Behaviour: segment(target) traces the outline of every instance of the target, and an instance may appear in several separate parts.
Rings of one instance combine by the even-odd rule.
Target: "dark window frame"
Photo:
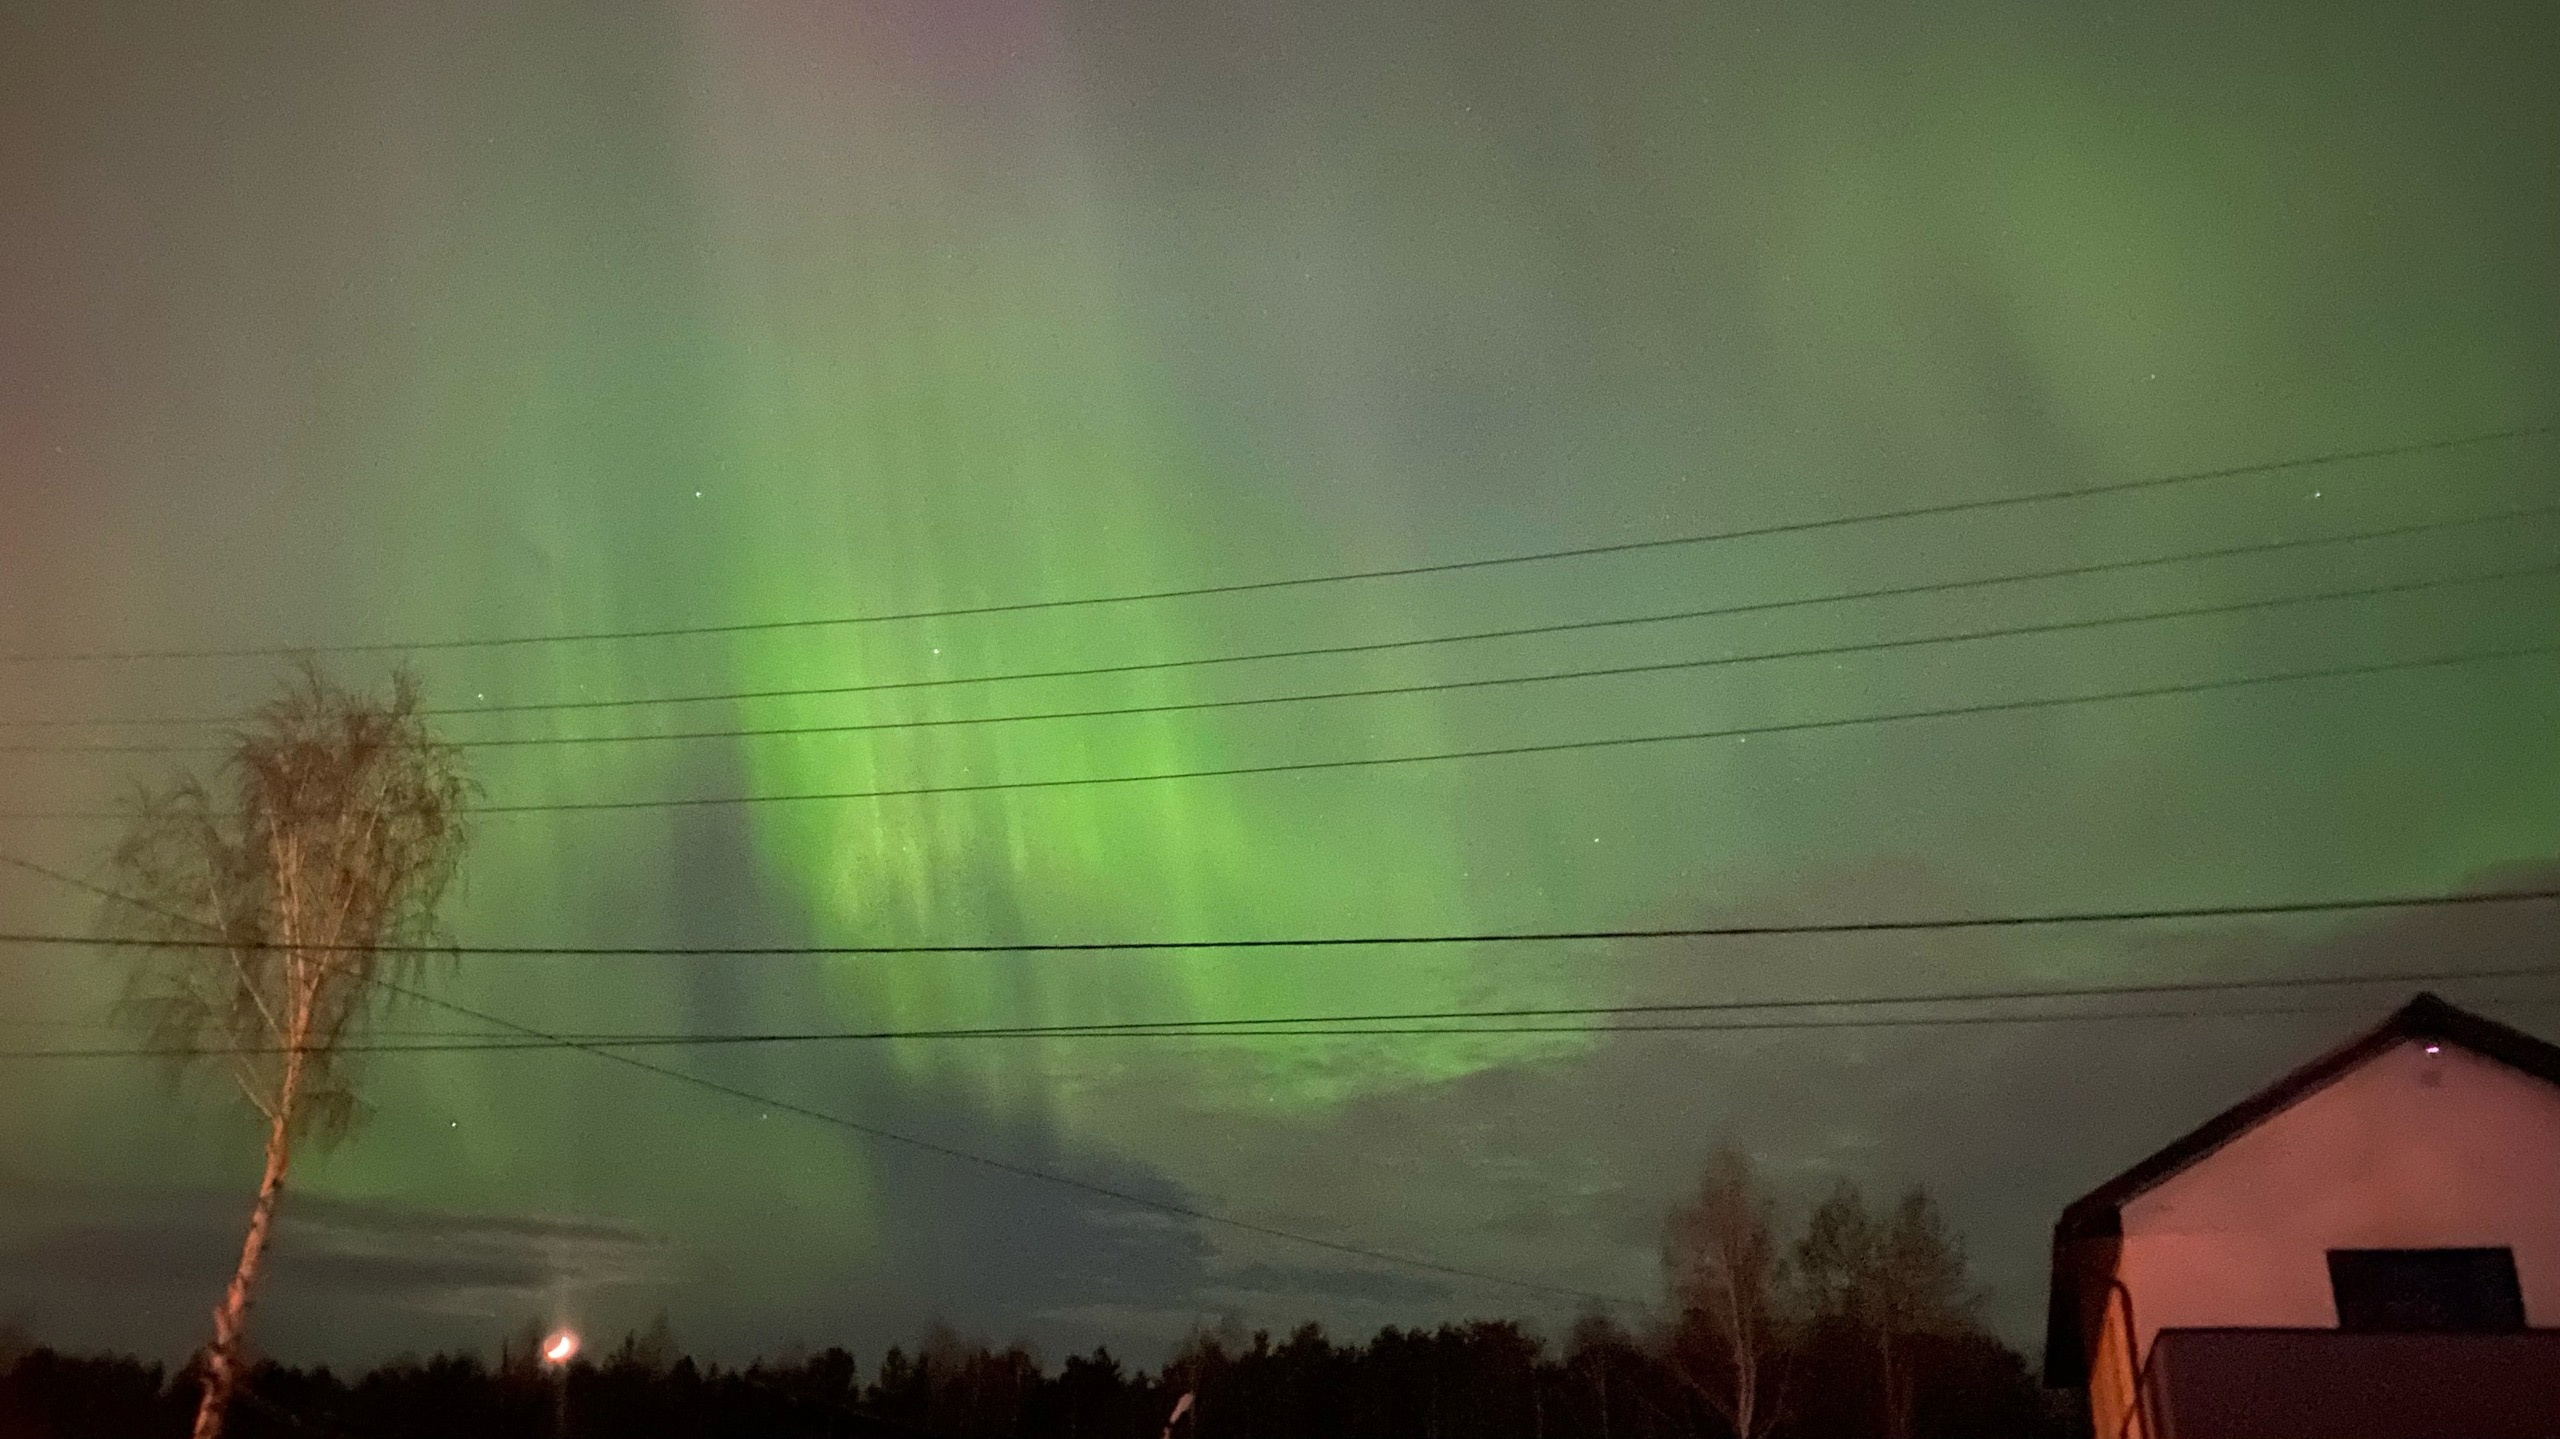
[[[2360,1332],[2518,1333],[2527,1327],[2512,1248],[2481,1246],[2402,1249],[2330,1249],[2327,1263],[2341,1330]]]

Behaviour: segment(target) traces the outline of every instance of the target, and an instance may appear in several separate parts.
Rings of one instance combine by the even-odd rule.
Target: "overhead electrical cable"
[[[1882,724],[2029,712],[2091,704],[2214,693],[2283,683],[2363,677],[2527,658],[2560,651],[2559,642],[2477,650],[2445,655],[2133,687],[2087,693],[1980,702],[1841,717],[1600,738],[1536,742],[1409,754],[1286,761],[1130,774],[951,782],[845,790],[506,803],[479,806],[473,813],[483,816],[705,809],[771,804],[839,802],[1015,791],[1032,791],[1382,768],[1429,763],[1589,751],[1836,730]],[[110,822],[129,817],[115,810],[32,810],[0,812],[0,822]]]
[[[1139,1208],[1378,1263],[1526,1291],[1627,1307],[1642,1307],[1620,1296],[1528,1280],[1412,1255],[1344,1242],[1149,1196],[885,1128],[526,1025],[380,978],[367,976],[367,981],[388,993],[420,1002],[486,1025],[588,1054],[624,1068],[660,1076],[771,1111],[789,1113],[874,1139]],[[0,861],[114,900],[133,902],[130,897],[14,856],[0,855]]]
[[[1460,1037],[1669,1035],[1940,1028],[2096,1022],[2255,1018],[2364,1013],[2364,1009],[2334,1004],[2230,1007],[2197,1007],[2057,1013],[2027,1012],[1945,1016],[1905,1016],[1622,1024],[1480,1024],[1323,1029],[1106,1031],[1064,1034],[991,1032],[915,1035],[893,1033],[793,1036],[770,1040],[760,1036],[725,1037],[742,1042],[786,1043],[855,1040],[1200,1040],[1230,1042],[1253,1040]],[[723,1037],[669,1036],[632,1038],[497,1039],[368,1043],[340,1047],[336,1053],[385,1055],[549,1053],[565,1049],[718,1048]],[[199,1058],[272,1055],[288,1052],[281,1048],[125,1048],[0,1051],[0,1062]]]
[[[439,718],[506,715],[832,697],[1005,683],[1112,676],[1259,662],[1355,655],[1722,618],[1881,599],[1922,596],[2352,544],[2560,515],[2560,504],[2546,503],[2453,518],[1989,575],[1836,591],[1824,594],[1426,636],[998,673],[649,696],[625,696],[422,707],[420,715]],[[225,728],[238,724],[237,715],[0,719],[0,729]]]
[[[1419,1255],[1361,1245],[1237,1217],[1198,1206],[1161,1199],[883,1127],[589,1043],[571,1040],[403,986],[400,992],[475,1021],[497,1026],[643,1072],[660,1076],[767,1110],[788,1113],[870,1138],[1138,1208],[1377,1263],[1513,1289],[1630,1308],[1642,1308],[1638,1302],[1620,1296],[1451,1264]]]
[[[1976,915],[1863,918],[1653,927],[1605,927],[1297,936],[902,944],[697,945],[575,945],[571,944],[296,946],[304,952],[354,951],[490,958],[817,957],[1123,953],[1433,947],[1937,932],[2325,915],[2402,910],[2453,909],[2560,902],[2560,886],[2445,894],[2425,893],[2204,905],[2102,908]],[[102,944],[96,936],[54,932],[0,931],[0,944],[48,948],[80,948]],[[238,949],[246,947],[230,939],[151,938],[113,941],[117,947],[148,949]],[[82,883],[60,871],[1,853],[0,863],[66,883]]]
[[[2080,500],[2354,462],[2440,452],[2550,434],[2556,426],[2539,424],[2430,440],[2098,483],[1680,535],[1609,542],[1489,557],[1136,591],[859,614],[623,629],[394,641],[18,653],[0,655],[0,663],[79,663],[293,657],[299,655],[408,653],[728,635],[891,623],[1174,600],[1404,578],[1674,548],[2054,502]]]
[[[1146,1196],[887,1129],[619,1052],[606,1041],[581,1039],[522,1024],[403,985],[368,976],[378,988],[499,1029],[546,1048],[583,1051],[614,1064],[664,1077],[771,1111],[789,1113],[869,1137],[1140,1208],[1379,1263],[1521,1290],[1630,1306],[1634,1300],[1454,1265],[1420,1256],[1357,1245]],[[126,898],[59,870],[7,855],[0,855],[1,862],[110,898]],[[2533,895],[2426,897],[2425,903],[2477,903],[2524,897],[2556,898],[2560,891]],[[2011,1022],[2006,1018],[1940,1016],[1929,1023]],[[2196,1011],[2121,1017],[2181,1018],[2234,1017]],[[1612,1026],[1621,1032],[1660,1032],[1675,1026]],[[1847,1028],[1850,1021],[1816,1021],[1795,1027]],[[2383,975],[2310,982],[2387,982]],[[2207,981],[2197,983],[2236,987],[2248,981]],[[1547,1027],[1523,1027],[1506,1032],[1556,1031]],[[1760,1023],[1736,1028],[1779,1028],[1782,1023]],[[2459,972],[2438,971],[2436,979],[2463,977]],[[2474,971],[2470,977],[2492,977],[2491,971]]]
[[[2204,693],[2298,681],[2360,677],[2420,669],[2434,669],[2553,653],[2560,643],[2483,650],[2409,660],[2308,669],[2224,679],[2126,688],[2092,693],[1914,709],[1888,713],[1655,734],[1494,746],[1403,755],[1359,756],[1120,775],[978,781],[764,795],[683,796],[624,800],[541,802],[484,806],[482,814],[593,812],[720,807],[773,803],[821,802],[1081,787],[1359,769],[1824,731],[1878,724],[2028,711],[2076,705]]]
[[[578,1034],[542,1039],[487,1034],[417,1035],[330,1047],[333,1053],[469,1053],[589,1047],[620,1049],[729,1047],[900,1041],[1192,1038],[1268,1039],[1454,1035],[1713,1033],[2069,1022],[2343,1012],[2332,1006],[2242,1009],[2044,1010],[1787,1017],[1791,1012],[1942,1008],[1950,1005],[2102,1000],[2560,977],[2560,961],[2531,965],[2096,986],[1743,1000],[1272,1017],[856,1030]],[[0,1050],[0,1060],[182,1058],[287,1053],[287,1046],[145,1046]],[[1557,1023],[1608,1016],[1691,1016],[1705,1013],[1748,1017],[1652,1024]]]
[[[2253,612],[2354,599],[2374,598],[2560,575],[2560,563],[2074,619],[1993,626],[1932,634],[1524,674],[1221,698],[991,715],[646,732],[457,739],[446,742],[464,750],[634,743],[802,737],[1158,715],[1451,692],[1702,670],[1746,664],[1883,652]],[[28,743],[0,743],[0,754],[214,755],[228,752],[214,747],[121,742]]]
[[[1184,1027],[1067,1029],[969,1029],[950,1031],[673,1032],[565,1032],[562,1041],[608,1048],[681,1048],[813,1044],[866,1041],[1164,1039],[1234,1040],[1543,1034],[1597,1036],[1636,1034],[1747,1033],[1754,1030],[1875,1029],[1956,1025],[2064,1023],[2124,1019],[2233,1018],[2367,1012],[2360,1006],[2334,1004],[2134,1010],[1992,1012],[1984,1015],[1854,1017],[1838,1021],[1781,1019],[1770,1023],[1722,1020],[1619,1024],[1592,1021],[1551,1023],[1455,1023],[1442,1025],[1251,1028]],[[423,1028],[375,1031],[366,1042],[339,1052],[375,1054],[552,1052],[563,1045],[482,1029]],[[0,1051],[0,1060],[169,1059],[283,1054],[285,1047],[111,1047]],[[121,1031],[125,1026],[102,1023],[61,1026],[93,1031]],[[2560,1000],[2527,1000],[2521,1006],[2560,1008]],[[2467,982],[2470,977],[2459,973],[2425,978]],[[2535,970],[2530,977],[2555,977],[2560,971]]]

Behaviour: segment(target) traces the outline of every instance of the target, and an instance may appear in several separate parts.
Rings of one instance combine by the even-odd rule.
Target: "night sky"
[[[1747,0],[949,0],[888,3],[122,5],[0,4],[0,650],[14,654],[520,636],[939,609],[1384,568],[1775,524],[2541,426],[2560,406],[2560,9],[2544,3]],[[1963,718],[1328,772],[748,806],[485,815],[453,922],[465,943],[880,943],[1280,936],[2033,912],[2422,892],[2560,876],[2560,657]],[[1662,1214],[1719,1137],[1745,1142],[1798,1205],[1842,1177],[1942,1195],[2007,1336],[2030,1337],[2051,1217],[2076,1194],[2406,995],[2392,986],[2271,998],[2317,1014],[1777,1034],[895,1042],[657,1056],[740,1087],[1179,1204],[1565,1287],[1651,1297]],[[569,1053],[377,1058],[368,1128],[299,1168],[259,1334],[278,1355],[348,1360],[495,1340],[532,1314],[618,1330],[666,1310],[681,1340],[726,1357],[841,1341],[868,1355],[927,1322],[1152,1357],[1196,1323],[1375,1325],[1515,1313],[1559,1330],[1576,1304],[1191,1224],[876,1142]],[[2551,515],[2271,556],[1555,636],[1111,676],[446,720],[457,739],[912,720],[1409,684],[1793,648],[2498,572],[2480,583],[2103,629],[1510,688],[1062,721],[474,752],[492,806],[1126,775],[1785,723],[2549,643],[2560,616]],[[2549,433],[2099,498],[1425,577],[913,622],[419,653],[432,701],[452,708],[946,678],[1394,639],[1752,602],[2482,515],[2560,499]],[[2407,916],[1658,944],[976,958],[464,960],[435,991],[533,1026],[596,1031],[972,1025],[1829,995],[2523,963],[2555,952],[2550,907]],[[234,1255],[258,1156],[247,1118],[115,1059],[0,1065],[0,1316],[61,1344],[184,1352]],[[224,715],[268,694],[282,662],[239,658],[0,665],[0,721]],[[103,1042],[117,972],[93,954],[0,950],[0,1047]],[[178,760],[53,752],[0,754],[0,810],[99,811]],[[110,823],[0,818],[0,851],[95,876]],[[4,874],[0,929],[84,930],[92,900]],[[2441,986],[2542,1034],[2560,1024],[2560,979]],[[205,743],[201,730],[16,728],[1,743]]]

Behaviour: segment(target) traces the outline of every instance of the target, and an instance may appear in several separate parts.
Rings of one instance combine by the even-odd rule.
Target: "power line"
[[[534,1039],[344,1044],[331,1052],[342,1054],[550,1053],[565,1049],[619,1050],[652,1047],[715,1047],[720,1040],[779,1043],[856,1040],[936,1040],[987,1039],[1084,1040],[1107,1039],[1236,1041],[1279,1039],[1409,1038],[1435,1036],[1594,1036],[1895,1029],[2146,1020],[2249,1018],[2363,1012],[2345,1007],[2299,1005],[2246,1008],[2184,1008],[2057,1014],[2020,1013],[1961,1016],[1908,1016],[1830,1020],[1717,1021],[1634,1024],[1502,1024],[1269,1030],[1137,1030],[1058,1034],[995,1032],[913,1035],[889,1033],[831,1034],[777,1037],[737,1036],[606,1039],[566,1038],[556,1043]],[[0,1061],[147,1059],[180,1060],[199,1058],[275,1055],[290,1052],[280,1047],[125,1048],[0,1051]]]
[[[798,793],[551,802],[484,806],[480,814],[595,812],[723,807],[751,804],[821,802],[1064,788],[1372,768],[1468,759],[1497,758],[1818,731],[1884,723],[2035,710],[2072,705],[2200,693],[2301,680],[2363,676],[2415,669],[2448,667],[2552,652],[2560,646],[2547,644],[2395,662],[2304,670],[2229,679],[2132,688],[2091,694],[1947,706],[1863,716],[1586,740],[1558,741],[1401,755],[1280,762],[1140,774],[984,781]]]
[[[2233,678],[2138,687],[2092,693],[1925,708],[1867,715],[1655,734],[1521,744],[1414,754],[1280,762],[1136,774],[964,782],[800,793],[574,801],[485,806],[477,812],[488,815],[712,808],[753,804],[823,802],[1068,788],[1376,768],[1471,759],[1501,758],[1833,730],[1877,724],[2021,712],[2106,702],[2206,693],[2278,683],[2367,676],[2420,669],[2435,669],[2552,653],[2560,644],[2543,644],[2400,661],[2299,670]]]
[[[1381,1263],[1524,1290],[1609,1303],[1633,1304],[1622,1298],[1471,1269],[1411,1255],[1350,1244],[1144,1196],[885,1129],[617,1052],[617,1046],[645,1043],[784,1042],[776,1036],[575,1038],[545,1031],[378,978],[367,978],[383,989],[519,1035],[519,1040],[469,1041],[447,1045],[347,1046],[348,1052],[420,1052],[429,1049],[571,1049],[772,1110],[780,1110],[877,1139],[1155,1211]],[[1836,1008],[1855,1003],[1903,1005],[2016,998],[2062,998],[2498,978],[2549,974],[2548,966],[2494,970],[2432,971],[2401,975],[2322,976],[2293,979],[2199,981],[2077,990],[2020,990],[1875,997],[1861,1001],[1806,999],[1507,1011],[1520,1016],[1817,1007]],[[1715,1024],[1582,1026],[1522,1025],[1465,1029],[1435,1027],[1398,1030],[1370,1027],[1341,1031],[1346,1035],[1481,1033],[1643,1033],[1945,1025],[2059,1021],[2067,1019],[2171,1019],[2332,1012],[2300,1007],[2285,1010],[2112,1012],[2106,1015],[1905,1016],[1880,1020],[1839,1019]],[[2490,903],[2560,898],[2556,890],[2490,895],[2440,896],[2268,906],[2228,906],[2070,915],[2072,921],[2100,919]],[[18,857],[0,854],[0,862],[110,898],[123,898],[112,891]],[[1993,923],[2054,923],[2065,917],[2048,915],[1997,920],[1967,919],[1897,923],[1890,927],[1964,928]],[[1191,1021],[1190,1032],[1164,1031],[1167,1037],[1196,1037],[1253,1021]],[[0,1059],[105,1057],[56,1051],[50,1053],[0,1052]],[[942,1031],[941,1038],[963,1033],[1015,1037],[1024,1031]],[[223,1051],[164,1051],[142,1053],[168,1058]],[[1325,1017],[1287,1023],[1334,1023],[1361,1016]],[[1302,1028],[1250,1035],[1268,1037],[1315,1032]],[[1869,922],[1831,927],[1832,931],[1880,927]],[[1127,1024],[1114,1037],[1134,1037],[1142,1027]],[[878,1031],[861,1037],[919,1037]],[[1428,1015],[1401,1014],[1378,1018],[1424,1018]]]
[[[1882,522],[1975,512],[2038,503],[2084,499],[2337,464],[2451,450],[2552,433],[2555,427],[2544,423],[2448,438],[2145,477],[2075,488],[2061,488],[1691,534],[1569,547],[1473,559],[1119,593],[851,615],[596,631],[572,631],[481,638],[71,652],[22,652],[0,656],[5,663],[52,663],[288,657],[309,654],[407,653],[754,633],[940,619],[1182,599],[1451,573],[1817,531]]]
[[[895,1041],[1195,1038],[1266,1039],[1454,1035],[1712,1033],[2072,1022],[2336,1012],[2334,1008],[2105,1010],[1784,1018],[1788,1011],[1883,1009],[1971,1004],[2067,1001],[2560,977],[2560,962],[2535,965],[2104,986],[2026,988],[1909,994],[1241,1018],[863,1030],[562,1035],[557,1040],[487,1035],[427,1036],[331,1047],[331,1053],[452,1053],[542,1051],[585,1046],[613,1049],[694,1048]],[[285,1046],[102,1046],[0,1052],[0,1060],[210,1057],[288,1053]],[[1550,1021],[1616,1016],[1653,1017],[1703,1013],[1745,1014],[1757,1017],[1659,1024],[1556,1023]]]
[[[871,1138],[970,1163],[987,1169],[1086,1193],[1127,1205],[1379,1263],[1520,1290],[1635,1309],[1643,1306],[1623,1297],[1465,1267],[1410,1254],[1353,1244],[1235,1217],[1196,1206],[1159,1199],[881,1127],[583,1042],[568,1040],[482,1012],[429,997],[404,987],[404,992],[476,1020],[523,1032],[529,1037],[559,1041],[561,1046],[767,1109],[789,1113]]]
[[[1158,715],[1353,699],[1406,696],[1699,670],[1743,664],[1883,652],[1996,639],[2071,632],[2169,620],[2212,617],[2352,599],[2385,597],[2560,574],[2560,565],[2548,564],[2476,574],[2393,582],[2087,618],[1984,627],[1954,632],[1526,674],[1159,703],[993,715],[649,732],[450,740],[463,750],[819,736]],[[0,743],[0,754],[210,755],[227,752],[204,746],[110,743]]]
[[[2343,534],[2287,539],[1972,578],[1883,586],[1775,600],[1741,602],[1674,611],[1483,630],[1447,635],[1288,648],[1209,656],[967,676],[689,695],[464,706],[424,711],[437,716],[624,708],[649,705],[821,697],[994,683],[1094,677],[1233,664],[1399,651],[1417,648],[1527,638],[1774,612],[1859,601],[1927,595],[2348,544],[2544,517],[2560,512],[2560,505],[2543,504],[2450,520],[2426,521]]]
[[[1128,1205],[1379,1263],[1522,1290],[1636,1308],[1634,1300],[1478,1270],[1411,1255],[1342,1242],[1146,1196],[882,1128],[615,1051],[596,1041],[573,1039],[519,1023],[379,978],[367,979],[386,990],[560,1049],[577,1049],[618,1065],[657,1075],[758,1106],[761,1110],[786,1112],[872,1138],[963,1161],[989,1169],[1094,1195]],[[111,898],[126,898],[67,874],[12,856],[0,855],[8,864]],[[2472,902],[2475,897],[2437,896],[2430,902]],[[1630,1027],[1644,1033],[1672,1026]]]
[[[789,1113],[871,1138],[1148,1210],[1384,1264],[1522,1290],[1633,1308],[1642,1306],[1623,1297],[1481,1271],[1416,1256],[1342,1242],[1135,1193],[884,1128],[539,1029],[372,975],[366,981],[392,994],[422,1002],[480,1023],[585,1053],[623,1067],[660,1076],[773,1111]],[[0,854],[0,861],[115,901],[133,902],[130,897],[18,857]]]
[[[490,958],[748,958],[1110,953],[1428,947],[1936,932],[2299,916],[2560,902],[2560,886],[2452,894],[2409,894],[2210,905],[2068,910],[1977,916],[1937,916],[1680,926],[1183,939],[895,944],[623,946],[549,944],[412,946],[299,945],[303,952],[403,953]],[[113,947],[136,949],[214,950],[256,948],[226,939],[120,939],[109,942],[76,933],[0,932],[0,943],[46,948]],[[94,890],[63,872],[0,853],[0,863]]]
[[[2362,677],[2531,657],[2560,650],[2560,642],[2472,651],[2450,655],[2136,687],[2082,694],[1983,702],[1843,717],[1665,733],[1544,742],[1409,754],[1279,762],[1134,774],[962,782],[836,791],[538,802],[481,806],[474,813],[485,816],[545,813],[599,813],[716,808],[763,804],[834,802],[1087,787],[1365,769],[1461,760],[1514,757],[1844,729],[1880,724],[2045,710],[2088,704],[2211,693],[2289,682]],[[114,810],[0,811],[0,822],[117,822],[130,816]]]
[[[1919,596],[2360,543],[2559,515],[2560,505],[2539,504],[2488,513],[2315,536],[2297,537],[1983,576],[1837,591],[1826,594],[1409,638],[1263,650],[1203,656],[974,675],[766,689],[428,707],[419,712],[432,717],[460,717],[828,697],[1003,683],[1096,677],[1292,659],[1332,657],[1720,618],[1879,599]],[[0,720],[0,729],[56,729],[112,727],[219,728],[237,724],[237,715]]]

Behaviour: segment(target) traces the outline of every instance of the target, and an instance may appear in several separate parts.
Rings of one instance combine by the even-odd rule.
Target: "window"
[[[2331,1250],[2327,1259],[2341,1329],[2370,1332],[2491,1332],[2520,1330],[2526,1327],[2519,1282],[2510,1248]]]

